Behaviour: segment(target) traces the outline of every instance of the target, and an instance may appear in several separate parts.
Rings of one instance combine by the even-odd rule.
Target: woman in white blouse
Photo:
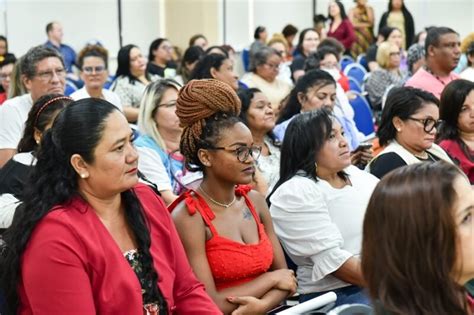
[[[363,291],[364,281],[360,268],[360,253],[362,233],[362,222],[369,199],[378,179],[370,174],[366,173],[351,165],[350,151],[340,124],[330,111],[323,109],[297,115],[288,126],[281,150],[280,178],[269,198],[271,205],[270,209],[276,232],[286,252],[297,266],[298,290],[301,302],[333,290],[337,295],[337,305],[356,303],[370,304]]]

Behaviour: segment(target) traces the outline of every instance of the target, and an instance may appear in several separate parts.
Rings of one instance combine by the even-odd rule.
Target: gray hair
[[[281,57],[280,53],[275,49],[271,47],[265,46],[264,46],[257,50],[251,59],[251,63],[248,71],[255,72],[258,66],[266,64],[270,56],[275,55],[277,55]]]
[[[60,53],[54,49],[41,45],[30,48],[28,51],[21,59],[20,63],[21,75],[25,75],[28,79],[32,79],[36,74],[36,67],[39,62],[47,58],[52,57],[58,58],[61,62],[64,67],[64,61]]]
[[[417,43],[416,43],[409,47],[409,48],[407,52],[407,61],[410,73],[411,71],[412,73],[414,64],[425,56],[425,50],[424,45]]]

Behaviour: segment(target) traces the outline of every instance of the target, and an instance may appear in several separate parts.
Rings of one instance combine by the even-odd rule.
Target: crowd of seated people
[[[337,298],[331,308],[351,304],[365,304],[377,314],[474,314],[474,84],[473,79],[474,35],[462,39],[453,28],[432,25],[415,35],[415,20],[402,0],[388,0],[388,10],[378,18],[367,0],[357,0],[348,13],[340,0],[328,2],[327,16],[315,16],[315,28],[298,29],[290,24],[270,37],[268,27],[258,26],[249,47],[249,71],[240,72],[240,51],[208,41],[204,33],[191,36],[182,56],[174,38],[159,37],[151,42],[145,56],[137,45],[126,43],[117,53],[117,69],[109,69],[109,52],[101,43],[88,43],[77,53],[63,42],[62,24],[53,21],[46,26],[48,41],[17,57],[9,51],[7,39],[0,36],[0,314],[110,314],[265,314],[295,295],[301,303],[334,291]],[[373,36],[375,22],[379,20],[378,37]]]

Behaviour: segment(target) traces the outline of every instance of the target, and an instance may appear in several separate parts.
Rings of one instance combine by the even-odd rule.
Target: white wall
[[[291,23],[301,30],[308,27],[312,27],[312,0],[226,0],[226,42],[229,43],[238,50],[248,47],[253,40],[253,34],[256,27],[261,25],[266,27],[270,38],[273,33],[280,33],[284,26]]]
[[[49,21],[58,21],[63,25],[64,33],[64,42],[72,46],[77,52],[90,40],[97,39],[108,49],[112,58],[116,57],[119,47],[118,22],[118,9],[116,0],[4,0],[7,13],[6,27],[7,27],[10,50],[19,56],[23,54],[32,46],[44,43],[46,39],[45,26]],[[123,41],[124,45],[130,43],[138,44],[145,54],[151,41],[160,35],[158,19],[159,13],[159,0],[122,0]],[[0,18],[0,33],[5,34],[5,26]]]
[[[52,20],[58,20],[64,27],[64,41],[78,51],[89,40],[98,39],[109,49],[111,57],[115,58],[119,48],[117,11],[117,0],[0,0],[0,33],[9,36],[10,50],[18,55],[25,53],[31,46],[43,43],[46,39],[45,25]],[[280,32],[285,24],[292,23],[300,29],[312,26],[313,0],[225,0],[226,18],[226,42],[232,45],[239,50],[253,42],[252,34],[256,26],[263,25],[267,27],[270,36],[275,32]],[[147,54],[148,45],[154,39],[167,33],[177,33],[168,28],[173,27],[179,30],[186,21],[176,20],[172,23],[166,22],[167,32],[159,28],[165,24],[159,13],[163,14],[163,0],[123,0],[123,44],[135,43]],[[417,32],[427,25],[447,25],[458,31],[463,37],[474,30],[474,0],[405,0],[407,6],[414,16]],[[374,9],[378,20],[387,7],[388,0],[368,0]],[[224,36],[223,32],[223,10],[218,9],[215,18],[221,29],[216,30],[221,41],[213,44],[222,44]],[[326,14],[329,0],[316,0],[318,13]],[[354,4],[352,0],[342,0],[348,10]],[[187,42],[188,38],[176,38],[175,42]],[[224,0],[218,0],[219,8],[224,4]],[[213,17],[205,16],[206,20]]]

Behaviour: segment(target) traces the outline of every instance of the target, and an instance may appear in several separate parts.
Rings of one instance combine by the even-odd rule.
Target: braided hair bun
[[[213,79],[203,79],[201,80],[192,80],[181,89],[178,96],[176,108],[176,113],[180,121],[180,126],[183,127],[183,132],[181,137],[180,150],[186,159],[186,167],[190,170],[202,170],[202,166],[197,157],[197,152],[200,148],[205,147],[206,140],[213,137],[219,128],[219,120],[222,123],[227,120],[233,124],[237,122],[241,107],[241,103],[236,93],[231,86],[224,82]]]

